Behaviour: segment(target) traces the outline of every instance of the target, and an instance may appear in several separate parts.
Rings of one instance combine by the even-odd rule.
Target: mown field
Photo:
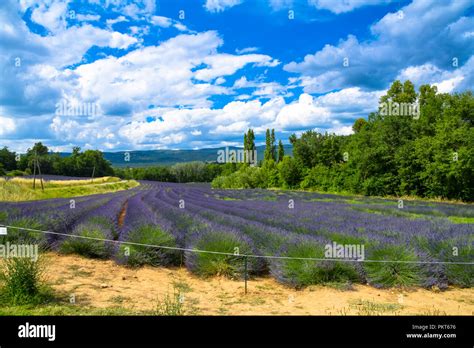
[[[60,198],[34,202],[0,202],[0,223],[91,238],[83,239],[11,229],[8,236],[0,237],[0,243],[16,241],[33,241],[41,244],[44,248],[66,254],[78,254],[92,258],[113,259],[118,263],[134,267],[145,265],[158,266],[183,266],[199,277],[223,276],[233,279],[242,279],[244,271],[243,255],[262,256],[248,258],[248,273],[250,277],[270,276],[286,286],[299,289],[318,284],[342,285],[368,284],[374,287],[422,287],[430,289],[444,289],[450,286],[461,287],[473,287],[474,265],[457,263],[473,262],[474,207],[467,204],[453,204],[422,201],[405,201],[401,209],[397,200],[288,191],[250,190],[212,190],[208,184],[181,184],[150,182],[142,182],[139,186],[123,191],[76,197],[73,209],[69,199]],[[348,262],[325,259],[324,245],[332,243],[364,245],[365,262]],[[185,251],[150,247],[136,244],[156,245],[189,249]],[[196,253],[190,249],[229,253],[234,255]],[[118,243],[98,241],[101,239],[113,240]],[[263,256],[277,256],[283,258],[267,258]],[[117,242],[138,243],[130,245]]]
[[[105,177],[92,179],[90,178],[72,178],[50,175],[42,176],[43,180],[43,187],[38,176],[34,182],[33,176],[29,176],[10,178],[0,178],[0,201],[25,201],[50,199],[59,197],[63,198],[90,195],[100,193],[114,192],[129,189],[138,186],[138,182],[131,180],[121,180],[115,177]]]

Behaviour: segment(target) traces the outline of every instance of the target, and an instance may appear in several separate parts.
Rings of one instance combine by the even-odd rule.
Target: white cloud
[[[411,66],[402,70],[396,78],[400,80],[410,80],[417,87],[423,84],[429,84],[437,86],[440,93],[449,93],[455,91],[464,81],[468,83],[467,76],[471,76],[474,71],[474,58],[471,58],[463,67],[449,71],[443,70],[429,63],[417,66]]]
[[[258,51],[258,48],[256,47],[249,47],[241,49],[237,49],[234,51],[238,54],[241,54],[250,53]]]
[[[307,0],[308,4],[313,7],[320,10],[328,10],[333,13],[338,14],[344,13],[352,11],[357,8],[376,5],[385,4],[392,2],[394,0]],[[301,5],[299,0],[269,0],[269,3],[273,10],[278,11],[278,10],[295,8],[296,5]]]
[[[436,86],[439,93],[449,93],[453,92],[460,83],[464,80],[464,76],[457,76],[459,77],[454,77],[450,79],[435,83],[432,85]]]
[[[266,97],[272,97],[280,95],[290,96],[287,92],[287,88],[276,82],[267,82],[269,83],[264,82],[266,83],[261,83],[257,84],[257,89],[251,94],[255,96]]]
[[[151,16],[155,12],[156,8],[155,4],[156,0],[136,0],[132,1],[110,0],[105,0],[105,4],[107,7],[107,9],[113,11],[117,13],[123,14],[134,19],[137,19],[143,16]],[[102,0],[92,0],[103,4]]]
[[[205,4],[204,5],[205,9],[210,12],[221,12],[227,9],[240,4],[243,1],[239,0],[206,0]]]
[[[279,64],[280,62],[267,55],[255,54],[241,55],[221,54],[209,55],[204,59],[203,63],[209,67],[195,71],[195,78],[199,80],[208,81],[220,76],[233,75],[238,70],[242,68],[246,65],[252,63],[256,66],[264,66],[273,67]]]
[[[313,5],[318,9],[323,9],[328,10],[336,14],[348,12],[360,7],[372,5],[387,4],[393,0],[343,0],[337,1],[339,0],[308,0],[309,4]]]
[[[76,16],[77,20],[82,21],[96,21],[100,20],[101,16],[100,15],[84,14],[77,14]]]
[[[242,134],[250,127],[250,123],[246,121],[238,121],[225,126],[221,125],[218,125],[215,130],[210,131],[210,134]]]
[[[167,17],[161,16],[152,16],[151,18],[151,22],[155,25],[160,26],[158,27],[168,28],[172,26],[178,30],[181,31],[188,31],[188,28],[183,24],[178,21],[172,19]]]
[[[220,77],[219,77],[215,80],[215,84],[219,85],[225,83],[226,81],[224,78]]]
[[[332,113],[347,113],[352,114],[353,112],[367,114],[373,111],[377,110],[379,98],[386,93],[386,90],[374,91],[364,91],[357,87],[353,87],[334,92],[332,92],[324,95],[317,98],[315,103],[316,105],[330,109]]]
[[[242,76],[234,82],[233,88],[236,89],[250,88],[255,89],[252,93],[253,96],[266,97],[275,97],[280,95],[287,96],[292,96],[291,92],[288,92],[288,87],[276,82],[263,82],[258,80],[254,81],[248,81],[246,77]]]
[[[136,109],[146,108],[150,104],[173,107],[179,105],[186,105],[196,107],[203,107],[211,104],[207,99],[212,95],[229,93],[226,88],[208,83],[196,83],[192,81],[195,74],[192,69],[204,62],[209,62],[216,53],[216,49],[221,45],[222,41],[215,32],[207,32],[194,35],[180,35],[164,42],[157,46],[144,47],[133,51],[119,58],[111,57],[80,66],[74,71],[78,78],[82,99],[89,99],[98,98],[100,103],[107,111],[110,105],[116,105],[119,101],[123,102],[121,109],[128,113]],[[219,71],[218,75],[208,74],[209,79],[226,72]]]
[[[249,87],[249,83],[246,77],[244,76],[241,77],[235,81],[233,87],[236,88],[242,88]]]
[[[322,128],[317,129],[320,133],[324,133],[326,132],[330,134],[345,135],[349,135],[354,133],[352,127],[353,126],[345,126],[339,125],[341,124],[337,122],[333,122],[333,126],[329,128],[326,129]]]
[[[68,1],[56,1],[50,2],[44,1],[40,1],[33,9],[31,15],[31,19],[35,22],[41,25],[46,28],[51,32],[55,33],[64,30],[66,26],[66,12],[68,4]]]
[[[139,37],[140,38],[144,36],[144,35],[148,35],[150,31],[150,27],[148,26],[131,26],[127,29],[129,29],[131,34],[135,37]]]
[[[151,18],[151,22],[156,25],[162,27],[167,28],[171,26],[172,24],[172,19],[168,18],[169,17],[157,16],[152,16]]]
[[[131,36],[117,32],[113,32],[95,27],[89,24],[86,24],[80,27],[71,27],[61,32],[54,36],[49,36],[42,38],[36,37],[36,41],[42,45],[46,46],[52,56],[48,59],[53,66],[62,67],[79,62],[90,47],[95,46],[125,49],[139,41]],[[76,44],[71,45],[72,41]]]
[[[184,25],[182,23],[176,22],[174,25],[175,28],[180,31],[188,31],[188,28]]]
[[[316,125],[322,125],[329,121],[331,116],[329,110],[323,107],[316,106],[311,95],[304,93],[300,95],[300,96],[298,101],[293,103],[282,108],[275,121],[276,126],[281,129],[298,129],[304,127],[313,127]]]
[[[6,134],[14,132],[16,128],[14,120],[10,118],[0,116],[0,135],[4,136]]]
[[[108,26],[111,26],[117,23],[124,22],[128,21],[129,20],[125,17],[121,15],[113,19],[107,19],[106,22]]]

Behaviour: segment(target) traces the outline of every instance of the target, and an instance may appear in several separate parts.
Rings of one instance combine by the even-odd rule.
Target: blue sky
[[[0,3],[0,145],[22,152],[39,140],[55,151],[69,151],[74,146],[112,151],[142,149],[188,149],[242,144],[242,134],[250,127],[255,130],[258,142],[263,142],[266,128],[274,128],[278,138],[287,143],[290,134],[312,129],[350,135],[353,121],[376,110],[378,99],[395,79],[410,79],[417,86],[427,83],[437,86],[440,92],[458,92],[473,89],[474,53],[474,3],[469,0],[399,0],[197,0],[193,1],[43,0],[7,0]]]

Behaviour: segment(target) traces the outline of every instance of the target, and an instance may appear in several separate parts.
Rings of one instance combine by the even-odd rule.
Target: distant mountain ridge
[[[178,163],[197,161],[208,162],[217,162],[218,154],[219,149],[225,151],[226,147],[220,147],[218,148],[208,148],[193,150],[154,150],[107,152],[103,152],[104,158],[111,162],[114,167],[142,167],[164,165],[172,165]],[[257,157],[258,161],[263,160],[265,145],[257,146]],[[284,145],[285,154],[292,154],[292,145]],[[243,150],[241,148],[230,146],[229,145],[228,150]],[[69,156],[71,153],[61,153],[60,156]],[[129,161],[125,161],[127,154],[129,154]]]

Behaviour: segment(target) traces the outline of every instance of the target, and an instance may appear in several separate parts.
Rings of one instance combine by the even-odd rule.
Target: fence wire
[[[5,225],[0,225],[0,227],[5,227],[11,229],[21,230],[38,233],[62,236],[73,238],[79,238],[117,244],[130,245],[148,247],[161,249],[174,250],[188,252],[203,253],[248,258],[278,259],[287,260],[325,261],[346,262],[386,263],[398,263],[421,264],[446,264],[469,265],[474,265],[474,262],[461,262],[439,261],[428,261],[382,260],[351,259],[339,258],[315,258],[295,257],[271,255],[260,255],[248,254],[232,253],[215,251],[195,249],[148,244],[125,241],[121,241],[108,239],[103,239],[94,237],[82,236],[71,234],[40,230],[36,229]]]

